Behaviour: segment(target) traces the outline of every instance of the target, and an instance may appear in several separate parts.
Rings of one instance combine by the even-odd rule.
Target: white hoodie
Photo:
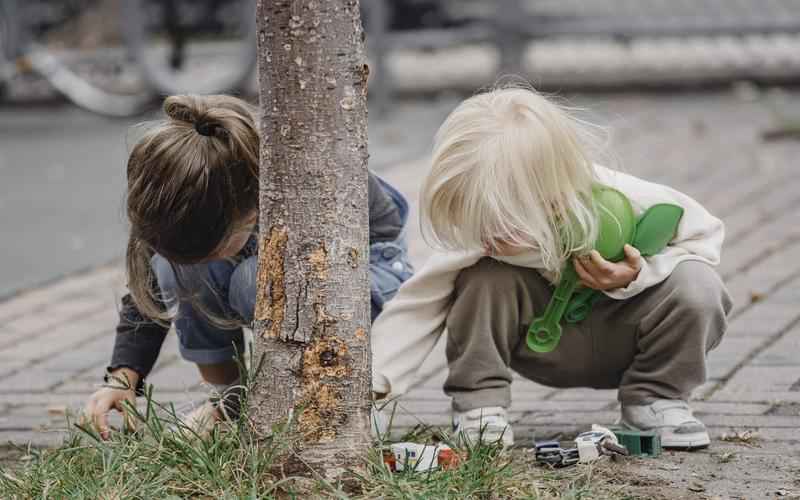
[[[434,253],[420,270],[402,286],[395,297],[387,303],[383,311],[372,326],[373,372],[373,392],[388,393],[390,397],[400,396],[409,389],[419,368],[431,352],[444,330],[445,321],[451,306],[455,280],[462,269],[472,266],[486,255],[482,251]],[[630,175],[597,166],[596,170],[599,182],[619,190],[630,199],[637,216],[653,205],[660,203],[673,203],[685,209],[675,238],[660,254],[642,259],[642,268],[637,278],[626,287],[603,292],[610,297],[621,300],[632,297],[665,280],[680,262],[695,259],[715,266],[719,263],[725,225],[689,196],[663,185],[648,182]],[[532,251],[511,257],[492,257],[509,264],[543,270],[539,253]]]

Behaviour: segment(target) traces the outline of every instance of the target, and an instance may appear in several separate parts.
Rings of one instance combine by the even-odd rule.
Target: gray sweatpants
[[[731,300],[720,278],[713,268],[700,262],[690,261],[679,264],[668,279],[630,299],[622,301],[604,297],[596,303],[590,315],[580,324],[570,325],[562,321],[563,332],[559,345],[551,353],[534,353],[527,348],[525,338],[530,319],[544,310],[554,289],[536,270],[510,265],[485,257],[473,266],[462,271],[456,281],[454,302],[447,318],[448,336],[446,350],[450,371],[443,390],[452,397],[454,410],[461,411],[490,406],[510,406],[511,368],[525,377],[542,384],[555,387],[619,388],[618,399],[625,404],[647,404],[655,399],[687,399],[691,391],[706,380],[706,353],[718,345],[726,329]]]

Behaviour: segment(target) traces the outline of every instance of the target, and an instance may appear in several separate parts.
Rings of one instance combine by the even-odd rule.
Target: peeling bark
[[[267,356],[250,401],[256,425],[265,433],[296,416],[290,438],[298,458],[292,467],[287,456],[287,469],[298,473],[310,466],[324,476],[338,476],[343,470],[362,467],[369,441],[370,380],[368,254],[366,91],[367,74],[358,1],[352,0],[259,0],[257,10],[261,115],[260,225],[262,232],[259,259],[255,354]]]

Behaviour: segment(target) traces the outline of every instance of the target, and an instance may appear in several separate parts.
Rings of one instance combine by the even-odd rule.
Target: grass
[[[553,469],[536,466],[532,453],[521,449],[505,451],[498,446],[469,446],[460,450],[464,458],[456,469],[421,472],[390,472],[383,462],[381,449],[386,443],[376,443],[364,460],[364,467],[351,472],[350,488],[319,478],[287,477],[280,474],[279,461],[290,449],[281,430],[266,438],[258,438],[245,411],[236,422],[218,427],[210,437],[201,440],[183,424],[173,406],[160,404],[152,398],[152,387],[148,387],[145,410],[128,407],[131,417],[138,422],[136,433],[113,433],[111,439],[103,440],[91,429],[76,424],[62,446],[51,449],[17,449],[24,457],[12,466],[0,461],[0,499],[48,498],[129,499],[219,498],[223,499],[304,498],[493,499],[497,498],[564,499],[607,498],[615,499],[632,498],[619,478],[606,470],[610,464]],[[421,428],[402,440],[430,441],[437,433],[429,428]]]

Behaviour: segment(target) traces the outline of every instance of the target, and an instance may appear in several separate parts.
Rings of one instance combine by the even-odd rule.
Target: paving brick
[[[797,357],[800,352],[800,324],[785,334],[773,344],[755,357],[750,363],[752,366],[793,366],[797,368],[800,378],[800,359]]]
[[[38,392],[46,391],[51,389],[62,383],[65,379],[69,378],[71,372],[57,371],[52,370],[39,366],[28,367],[14,374],[3,379],[2,383],[4,388],[4,392],[13,393]]]
[[[768,403],[772,404],[780,402],[796,402],[800,403],[800,391],[767,391],[756,389],[745,389],[730,384],[714,393],[708,401],[756,403]]]
[[[199,373],[195,365],[181,360],[176,361],[160,369],[153,372],[148,378],[148,382],[158,389],[168,391],[178,391],[187,390],[198,386],[201,382]]]
[[[21,446],[30,445],[36,447],[56,447],[63,443],[68,432],[51,430],[43,431],[20,431],[14,430],[12,431],[0,431],[0,443],[12,443]]]
[[[767,341],[763,338],[750,336],[726,337],[722,341],[719,346],[708,354],[707,375],[709,379],[719,380],[728,377],[736,366],[745,361],[750,355],[752,351]]]
[[[597,400],[573,401],[558,401],[554,400],[540,401],[531,400],[529,401],[513,401],[511,408],[515,411],[521,411],[527,413],[553,413],[576,412],[589,412],[613,409],[617,406],[617,401]]]
[[[44,334],[15,344],[0,351],[0,362],[4,359],[21,359],[40,360],[61,352],[74,348],[79,344],[92,340],[100,336],[114,326],[116,319],[116,315],[103,310],[83,317],[79,320],[75,319],[52,328]]]
[[[777,428],[798,428],[798,416],[792,416],[756,415],[731,415],[709,414],[703,416],[702,420],[707,426],[722,427],[722,426],[756,428],[766,427]]]
[[[49,414],[45,408],[42,408],[43,411],[38,414],[24,414],[6,413],[0,417],[0,431],[5,430],[28,430],[51,429],[67,429],[67,423],[64,415],[54,416]]]
[[[691,404],[695,414],[700,415],[710,414],[719,415],[763,415],[772,408],[772,405],[768,404],[717,402],[696,401]]]
[[[725,385],[722,389],[721,392],[734,391],[738,392],[757,391],[762,391],[766,394],[773,392],[789,391],[790,387],[797,382],[800,377],[800,371],[797,366],[781,367],[751,366],[745,366],[736,373]]]
[[[731,321],[727,336],[755,336],[770,337],[787,328],[800,317],[800,310],[791,304],[770,303],[765,301],[756,303]]]
[[[92,393],[99,389],[103,384],[101,377],[102,375],[102,371],[96,373],[92,379],[61,379],[58,384],[51,389],[52,392],[58,394],[79,394],[83,395],[87,398]]]
[[[527,413],[519,422],[526,425],[555,425],[564,424],[584,426],[588,428],[593,424],[607,425],[612,424],[619,418],[619,411],[600,411],[572,412],[567,411],[563,412],[541,413]]]
[[[589,400],[600,401],[616,401],[617,397],[617,390],[613,389],[601,390],[580,388],[582,389],[567,389],[559,390],[551,399],[557,401],[563,401],[567,400],[578,401],[585,401]]]

